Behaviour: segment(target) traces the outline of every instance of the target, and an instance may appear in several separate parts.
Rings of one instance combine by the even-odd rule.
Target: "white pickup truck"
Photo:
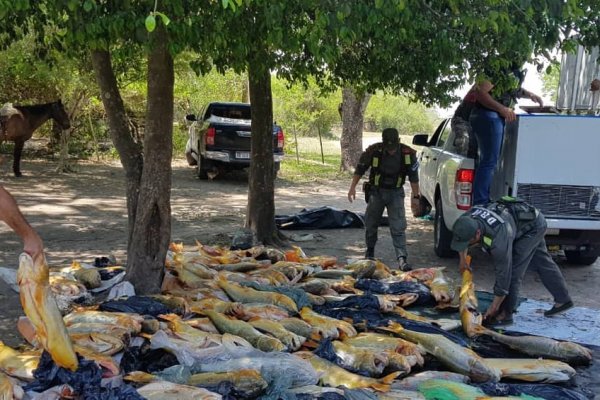
[[[541,210],[547,219],[548,225],[546,240],[549,250],[556,251],[563,250],[568,261],[575,264],[592,265],[600,254],[600,117],[592,116],[545,114],[524,114],[518,116],[516,121],[507,125],[501,154],[492,185],[491,194],[492,199],[507,195],[519,197]],[[435,208],[434,249],[439,257],[449,257],[455,254],[450,248],[452,236],[451,228],[458,217],[471,207],[475,161],[457,153],[450,121],[445,119],[432,136],[415,134],[412,144],[424,146],[419,156],[420,166],[419,175],[421,192],[425,205]]]

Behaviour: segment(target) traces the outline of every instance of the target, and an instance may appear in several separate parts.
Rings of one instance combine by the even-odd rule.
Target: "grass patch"
[[[279,174],[280,178],[296,182],[312,182],[322,180],[346,180],[350,179],[350,173],[340,171],[341,157],[340,145],[338,140],[323,140],[323,158],[321,154],[321,147],[318,138],[299,137],[297,146],[298,150],[297,155],[295,143],[288,143],[286,150],[286,155],[281,167]]]

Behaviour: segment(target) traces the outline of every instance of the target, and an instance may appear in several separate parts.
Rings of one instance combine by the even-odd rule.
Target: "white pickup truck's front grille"
[[[600,219],[600,187],[582,186],[558,185],[526,184],[518,183],[517,196],[532,205],[541,210],[546,217],[558,218],[595,219]]]

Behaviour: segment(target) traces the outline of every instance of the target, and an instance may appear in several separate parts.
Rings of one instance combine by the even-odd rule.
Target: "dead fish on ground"
[[[310,324],[313,328],[313,332],[317,333],[322,338],[328,338],[337,339],[342,332],[347,337],[352,337],[358,335],[355,329],[350,323],[325,316],[312,311],[309,307],[305,307],[299,312],[302,319]]]
[[[219,394],[211,392],[205,389],[187,385],[183,385],[165,381],[157,381],[148,384],[137,389],[138,394],[149,400],[168,400],[172,399],[185,400],[221,400],[222,396]]]
[[[19,258],[19,268],[17,272],[17,280],[20,290],[20,300],[26,315],[35,328],[38,342],[44,349],[48,351],[57,365],[75,371],[78,366],[78,361],[62,317],[55,300],[51,293],[48,281],[49,271],[44,256],[38,257],[35,264],[32,258],[27,253],[22,253]]]
[[[576,343],[564,341],[560,341],[545,337],[528,335],[520,336],[508,336],[486,328],[480,327],[476,329],[478,333],[490,336],[496,341],[506,345],[515,350],[534,357],[550,358],[576,365],[583,364],[589,364],[592,360],[592,354],[590,350]]]
[[[391,355],[391,354],[395,353],[406,357],[408,362],[411,367],[417,365],[422,366],[424,363],[423,355],[425,352],[419,348],[417,344],[404,339],[383,334],[370,332],[363,332],[354,337],[344,339],[343,341],[357,347],[372,349],[378,351],[386,351],[392,362],[394,360]],[[400,366],[404,364],[404,362],[400,362]]]
[[[437,268],[434,273],[434,277],[429,283],[429,288],[430,286],[432,296],[434,297],[437,303],[448,303],[452,300],[453,296],[451,292],[450,286],[448,282],[443,274],[443,268]]]
[[[168,327],[175,335],[190,342],[199,343],[203,343],[202,347],[207,347],[211,345],[222,344],[222,336],[219,334],[205,332],[190,325],[175,314],[168,314],[159,316],[162,319],[168,321]]]
[[[285,327],[276,321],[256,317],[248,321],[252,326],[258,330],[269,334],[278,339],[287,347],[288,351],[296,351],[303,345],[307,338],[298,335],[284,328]]]
[[[507,359],[487,358],[485,360],[488,365],[500,371],[502,378],[518,380],[530,382],[542,382],[546,383],[567,382],[575,375],[576,371],[570,366],[563,362],[554,360],[536,359]]]
[[[265,390],[268,385],[257,370],[251,369],[241,369],[241,370],[226,372],[210,372],[195,374],[190,377],[187,384],[198,387],[212,388],[217,387],[223,383],[228,383],[232,385],[234,392],[238,395],[252,398],[257,396]]]
[[[70,333],[69,335],[72,341],[75,346],[83,347],[100,354],[111,356],[121,351],[125,346],[122,340],[119,338],[107,333],[99,333],[96,332],[92,333]]]
[[[284,351],[286,347],[281,341],[273,337],[265,335],[256,330],[253,326],[246,322],[230,318],[223,314],[217,313],[213,311],[206,311],[207,315],[220,332],[224,333],[228,333],[239,336],[251,343],[255,347],[263,351]]]
[[[470,383],[470,378],[465,375],[447,371],[437,371],[431,370],[429,371],[423,371],[396,381],[392,383],[392,389],[411,390],[418,390],[419,385],[424,382],[434,379],[459,382],[460,383]]]
[[[337,340],[331,342],[335,353],[339,360],[338,364],[346,369],[355,371],[366,372],[369,376],[374,377],[380,376],[383,371],[388,364],[389,359],[385,352],[375,352],[370,349],[366,349],[352,346],[352,345]]]
[[[282,294],[264,291],[261,291],[231,283],[227,281],[224,277],[220,276],[218,280],[218,285],[234,300],[243,303],[263,303],[276,305],[294,313],[298,311],[296,304],[292,299]]]
[[[378,391],[385,392],[390,389],[390,383],[399,375],[398,371],[380,379],[368,378],[349,372],[342,368],[310,352],[301,351],[293,354],[294,355],[309,361],[317,372],[321,374],[319,380],[322,384],[334,387],[343,386],[350,389],[367,388],[372,388]]]
[[[0,341],[0,370],[13,377],[29,381],[33,380],[33,371],[38,367],[40,355],[40,351],[26,352],[19,352]]]
[[[298,318],[285,318],[278,321],[283,327],[289,331],[306,338],[311,338],[314,328],[308,323]]]
[[[390,322],[389,326],[384,330],[392,332],[401,337],[423,346],[427,352],[435,357],[447,366],[451,371],[462,373],[469,376],[474,382],[484,382],[491,381],[496,382],[500,380],[499,372],[486,364],[484,359],[474,352],[455,343],[441,335],[418,332],[405,329],[398,323]]]
[[[235,316],[239,318],[246,321],[252,318],[259,317],[278,321],[279,320],[289,317],[289,313],[286,310],[274,305],[270,304],[263,304],[248,303],[244,304],[241,304],[241,311]]]
[[[217,299],[212,298],[207,298],[197,301],[190,301],[189,304],[190,311],[199,314],[204,314],[205,310],[210,310],[221,313],[229,315],[238,315],[242,313],[242,304],[236,302],[224,301]]]
[[[82,323],[100,324],[109,325],[115,325],[127,328],[131,333],[136,334],[140,332],[142,328],[142,322],[144,321],[144,317],[140,315],[120,312],[113,312],[91,311],[87,310],[85,311],[76,311],[69,314],[63,318],[66,325],[68,327],[75,324]]]

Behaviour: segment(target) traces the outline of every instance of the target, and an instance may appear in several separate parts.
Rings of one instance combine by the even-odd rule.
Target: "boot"
[[[406,258],[401,256],[402,257],[398,257],[398,269],[405,272],[408,271],[412,270],[412,267],[407,263]]]
[[[373,260],[374,258],[374,247],[367,247],[364,258],[367,259]]]

